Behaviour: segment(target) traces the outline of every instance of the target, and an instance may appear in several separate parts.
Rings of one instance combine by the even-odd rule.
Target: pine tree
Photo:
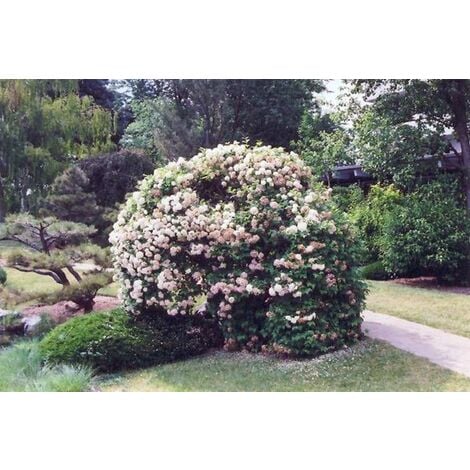
[[[89,185],[90,181],[83,170],[77,166],[72,166],[56,178],[52,186],[51,193],[46,199],[42,213],[51,215],[63,220],[97,226],[101,220],[103,210],[97,204],[95,194],[90,189]]]
[[[87,313],[93,309],[94,299],[99,289],[110,283],[113,275],[107,270],[110,266],[110,260],[107,251],[95,245],[88,243],[88,238],[93,234],[94,229],[83,224],[65,221],[61,221],[54,217],[36,218],[27,214],[9,215],[6,220],[6,233],[3,238],[16,241],[29,248],[29,250],[22,249],[11,253],[7,260],[8,266],[23,272],[31,272],[41,275],[50,277],[57,283],[62,286],[61,290],[52,294],[40,295],[39,299],[47,303],[55,303],[62,300],[70,300]],[[92,267],[83,273],[75,267],[78,262],[88,262]]]

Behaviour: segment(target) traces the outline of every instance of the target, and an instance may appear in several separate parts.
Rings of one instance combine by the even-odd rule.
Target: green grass
[[[0,240],[0,258],[5,259],[8,257],[10,253],[17,250],[18,248],[26,250],[29,250],[29,248],[25,246],[18,242],[9,240]]]
[[[54,281],[51,277],[40,275],[33,273],[25,273],[12,268],[4,267],[7,274],[7,278],[6,287],[17,290],[24,291],[32,295],[39,295],[45,293],[50,293],[61,289],[61,286]]]
[[[16,270],[12,268],[4,267],[7,274],[7,280],[6,287],[13,290],[23,292],[32,297],[36,297],[43,294],[50,294],[63,288],[50,277],[33,273],[27,273]],[[16,241],[0,241],[0,259],[6,259],[10,253],[20,248],[25,250],[29,249]],[[112,283],[99,291],[99,294],[109,296],[117,296],[118,288],[117,283]],[[27,301],[11,307],[20,309],[35,302]],[[70,282],[76,282],[72,275],[68,274]]]
[[[48,392],[78,392],[90,390],[92,378],[92,373],[90,369],[82,366],[74,366],[62,365],[54,367],[43,366],[36,341],[24,341],[4,349],[0,349],[0,392],[10,391],[11,392],[33,391]]]
[[[425,360],[399,350],[382,342],[367,340],[351,348],[309,360],[284,360],[266,356],[241,353],[227,353],[219,351],[185,361],[172,363],[138,371],[106,376],[99,379],[98,387],[104,391],[222,391],[226,392],[241,391],[392,391],[470,391],[470,379],[437,366]]]
[[[388,314],[470,338],[470,295],[441,292],[436,290],[402,286],[388,282],[378,281],[368,281],[370,292],[367,298],[367,308],[376,312]]]
[[[33,273],[25,273],[12,268],[4,267],[7,274],[7,281],[5,285],[7,288],[24,293],[29,297],[34,298],[44,294],[52,293],[63,288],[50,277]],[[117,296],[118,287],[116,283],[113,283],[99,290],[99,295],[112,296]],[[34,300],[22,302],[16,305],[8,306],[11,308],[21,309],[35,302]],[[69,276],[72,283],[76,281]]]
[[[118,295],[118,288],[119,290],[118,283],[114,282],[100,289],[99,294],[101,295],[115,297]]]

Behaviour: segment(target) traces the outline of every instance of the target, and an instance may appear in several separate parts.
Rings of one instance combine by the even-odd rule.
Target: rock
[[[22,315],[18,312],[2,310],[0,312],[0,333],[7,333],[20,335],[23,334],[24,330],[22,319]]]
[[[23,318],[24,332],[25,336],[36,336],[37,332],[40,328],[40,325],[42,321],[42,319],[40,315],[34,315]]]
[[[14,316],[17,317],[22,315],[19,312],[0,309],[0,321],[2,321],[2,319]]]
[[[31,337],[35,337],[43,335],[49,331],[56,325],[49,315],[45,314],[37,314],[35,315],[25,316],[22,320],[24,331],[24,335]]]

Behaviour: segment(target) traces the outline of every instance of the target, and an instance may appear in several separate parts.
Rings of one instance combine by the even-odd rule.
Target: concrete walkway
[[[425,358],[434,363],[464,375],[470,378],[470,339],[446,332],[441,330],[391,316],[366,310],[363,314],[364,322],[362,328],[366,335],[372,338],[385,341],[398,348]]]

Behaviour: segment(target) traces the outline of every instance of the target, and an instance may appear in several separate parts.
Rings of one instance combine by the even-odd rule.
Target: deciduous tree
[[[110,112],[96,105],[93,99],[87,96],[79,97],[76,80],[0,80],[0,222],[4,217],[7,209],[25,211],[33,208],[55,177],[59,173],[73,161],[80,158],[112,149],[113,120]]]

